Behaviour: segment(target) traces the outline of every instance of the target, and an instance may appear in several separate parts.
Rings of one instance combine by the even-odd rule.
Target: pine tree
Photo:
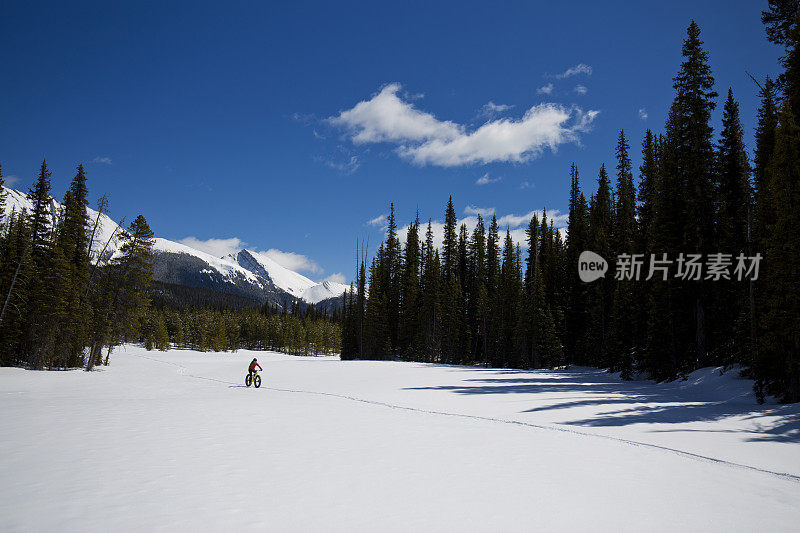
[[[488,326],[485,331],[484,345],[485,349],[487,366],[499,366],[501,357],[500,351],[500,298],[499,283],[500,273],[499,250],[499,229],[496,217],[494,214],[488,228],[486,251],[487,249],[486,274],[487,297],[488,303],[487,309],[488,319]]]
[[[57,259],[61,264],[59,269],[65,273],[53,289],[64,292],[64,315],[59,325],[58,340],[56,344],[58,353],[57,357],[68,367],[81,365],[83,348],[86,344],[86,318],[88,314],[88,302],[85,297],[89,271],[88,250],[88,232],[89,220],[86,209],[88,193],[83,165],[78,165],[77,171],[64,198],[62,219],[56,240]]]
[[[419,216],[418,214],[407,231],[400,288],[401,306],[400,312],[399,347],[402,354],[413,357],[414,339],[419,325],[420,301],[420,253],[419,230]]]
[[[790,106],[794,116],[800,116],[800,2],[796,0],[769,0],[769,9],[762,12],[762,21],[765,25],[768,39],[772,42],[784,47],[785,54],[780,58],[784,69],[777,81],[782,87],[785,98]]]
[[[427,226],[425,243],[423,247],[423,271],[421,285],[421,302],[418,338],[417,342],[418,350],[425,362],[439,362],[441,354],[441,342],[440,338],[441,326],[441,306],[440,302],[441,286],[441,270],[439,254],[434,244],[432,227],[430,219]]]
[[[394,211],[394,205],[390,202],[390,213],[387,223],[386,256],[385,272],[387,287],[386,301],[387,311],[387,318],[389,329],[389,340],[390,346],[389,353],[393,355],[397,352],[399,334],[400,312],[400,294],[402,265],[401,246],[397,234],[397,226]]]
[[[564,337],[566,362],[580,364],[585,361],[587,347],[586,338],[587,312],[586,295],[587,287],[578,276],[578,260],[580,253],[588,248],[588,208],[586,200],[580,189],[578,169],[573,162],[570,171],[571,182],[569,206],[569,217],[566,247],[566,279],[568,295]]]
[[[632,165],[629,155],[629,145],[623,131],[620,131],[616,152],[617,162],[617,189],[613,229],[613,247],[617,254],[626,254],[632,256],[636,251],[637,238],[636,195],[632,172]],[[621,371],[623,379],[629,378],[633,370],[635,346],[638,335],[630,318],[633,313],[635,304],[635,280],[616,280],[610,322],[610,363],[615,370]]]
[[[774,149],[776,131],[778,124],[778,120],[776,100],[776,91],[773,82],[768,76],[760,92],[761,100],[761,105],[758,111],[758,123],[755,138],[754,165],[753,171],[754,177],[754,185],[757,192],[761,190],[767,165]]]
[[[390,359],[391,347],[391,331],[389,321],[389,278],[387,251],[385,243],[381,243],[370,267],[369,280],[369,293],[367,298],[364,323],[365,355],[366,359]]]
[[[750,171],[739,114],[739,107],[730,88],[723,110],[723,127],[717,155],[717,195],[716,210],[717,249],[721,252],[731,254],[734,259],[740,254],[750,255],[750,224],[752,208],[752,195],[749,177]],[[711,323],[715,336],[716,362],[726,364],[742,362],[751,349],[749,334],[749,288],[747,284],[734,280],[719,280],[714,285],[714,311]]]
[[[445,214],[444,236],[442,248],[442,260],[443,274],[445,278],[457,275],[456,269],[457,261],[458,247],[456,225],[457,227],[457,219],[451,196],[449,198]]]
[[[472,332],[472,347],[473,361],[486,363],[486,348],[485,344],[489,318],[488,313],[487,269],[486,246],[486,233],[483,219],[479,214],[477,222],[470,239],[468,249],[470,268],[470,281],[471,285],[468,315],[469,315],[468,323]]]
[[[588,348],[590,352],[590,363],[599,366],[610,366],[608,358],[609,348],[608,336],[614,287],[613,275],[607,275],[592,284],[588,290],[588,309],[589,317]],[[602,165],[598,177],[598,189],[592,199],[589,211],[589,249],[603,257],[613,265],[612,250],[613,215],[611,193],[609,179],[604,165]]]
[[[708,61],[708,54],[703,48],[699,28],[693,20],[687,31],[687,38],[684,42],[682,52],[685,59],[674,81],[676,96],[671,109],[671,119],[667,125],[667,140],[673,165],[670,171],[676,174],[677,182],[684,205],[684,237],[681,251],[688,253],[699,253],[705,255],[713,251],[714,223],[714,152],[712,142],[713,129],[710,124],[711,112],[716,107],[715,100],[717,94],[713,89],[714,81]],[[706,281],[683,285],[681,293],[682,312],[677,316],[682,320],[689,316],[693,323],[683,323],[679,336],[680,353],[694,356],[683,361],[681,371],[687,371],[706,364],[709,349],[707,317],[711,288]]]
[[[56,327],[63,311],[63,294],[55,288],[63,274],[63,264],[56,249],[52,237],[54,215],[51,211],[50,183],[51,173],[43,159],[39,174],[33,188],[28,191],[28,199],[34,205],[28,220],[30,239],[31,270],[29,274],[30,284],[27,294],[25,323],[26,329],[21,349],[31,367],[37,369],[53,366],[52,352],[55,341]]]

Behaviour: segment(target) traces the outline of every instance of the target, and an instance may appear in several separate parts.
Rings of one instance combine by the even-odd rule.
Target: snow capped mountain
[[[180,243],[156,237],[154,247],[154,279],[161,282],[198,287],[234,294],[281,306],[294,299],[299,299],[309,304],[318,304],[341,296],[348,286],[330,281],[317,283],[302,275],[279,264],[264,253],[243,249],[238,254],[219,258]],[[87,209],[90,220],[90,229],[94,234],[92,249],[95,255],[104,249],[112,254],[118,250],[121,227],[105,213],[101,214],[92,209]],[[3,187],[6,193],[5,217],[25,211],[30,212],[33,207],[26,194],[16,190]],[[64,206],[56,200],[51,198],[50,212],[54,222],[61,214]],[[323,307],[336,309],[338,302],[332,300]]]
[[[255,300],[281,306],[293,298],[279,289],[270,281],[253,273],[230,260],[217,257],[182,244],[156,237],[154,248],[153,278],[161,282],[209,289],[234,294]]]
[[[333,298],[339,298],[349,287],[343,284],[331,281],[324,281],[311,287],[310,287],[303,292],[302,297],[303,300],[309,303],[314,304]]]
[[[234,256],[232,254],[227,256],[243,268],[246,269],[254,274],[270,281],[280,288],[297,298],[302,298],[305,291],[317,285],[314,281],[279,264],[265,254],[244,249]]]

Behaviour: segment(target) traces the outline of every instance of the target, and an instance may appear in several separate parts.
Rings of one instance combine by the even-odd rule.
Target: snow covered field
[[[0,368],[0,531],[14,531],[618,531],[790,531],[800,525],[800,406],[755,405],[748,382],[706,368],[686,382],[660,385],[622,382],[612,376],[588,369],[554,372],[527,372],[384,362],[342,362],[335,358],[302,358],[270,353],[255,353],[264,369],[262,389],[244,388],[242,381],[253,352],[202,354],[188,351],[152,352],[129,346],[112,355],[112,365],[97,372],[39,372]]]

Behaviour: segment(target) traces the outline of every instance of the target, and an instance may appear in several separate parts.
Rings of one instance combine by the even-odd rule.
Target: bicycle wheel
[[[252,380],[252,375],[250,374],[248,374],[245,379],[245,384],[248,388],[251,384]]]
[[[255,388],[259,388],[261,384],[261,377],[257,375],[255,375],[253,381]]]

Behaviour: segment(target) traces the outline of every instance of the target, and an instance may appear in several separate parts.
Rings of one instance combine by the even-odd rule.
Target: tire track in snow
[[[753,472],[770,475],[800,484],[800,476],[783,472],[777,472],[748,465],[711,457],[665,446],[577,430],[564,427],[538,424],[508,419],[424,409],[420,408],[399,405],[334,393],[262,386],[261,389],[287,393],[325,396],[398,410],[434,415],[483,421],[564,433],[585,437],[604,439],[631,446],[651,449],[674,454],[686,458],[707,463]],[[179,373],[183,376],[234,386],[240,386],[240,384],[228,381],[191,374],[185,366],[175,363],[140,355],[128,354],[138,357],[161,363],[179,367]]]

